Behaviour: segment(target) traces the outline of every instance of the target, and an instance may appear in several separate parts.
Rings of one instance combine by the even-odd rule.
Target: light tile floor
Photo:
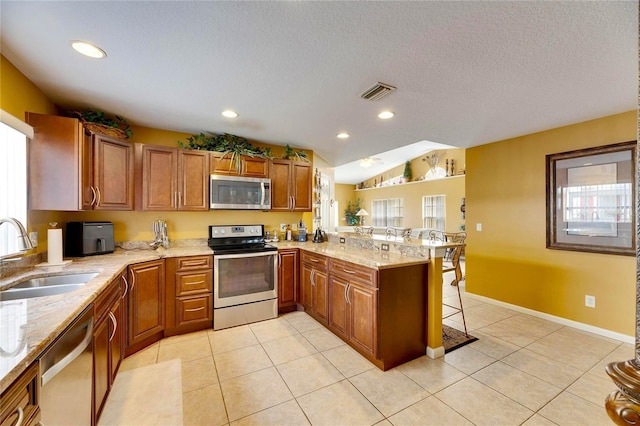
[[[383,373],[305,313],[294,312],[269,321],[218,331],[209,330],[167,338],[124,360],[120,371],[178,358],[182,364],[183,416],[185,425],[467,425],[612,425],[604,409],[604,398],[616,388],[603,369],[608,362],[633,359],[633,345],[581,331],[463,296],[468,329],[480,340],[435,360],[425,356]],[[445,276],[444,295],[449,303],[457,301],[457,293]],[[460,314],[444,321],[449,325],[462,329]]]

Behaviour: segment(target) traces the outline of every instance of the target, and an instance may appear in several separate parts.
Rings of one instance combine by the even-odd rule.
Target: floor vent
[[[396,89],[396,87],[380,82],[379,82],[361,94],[361,98],[366,100],[375,101],[380,99],[384,97]]]

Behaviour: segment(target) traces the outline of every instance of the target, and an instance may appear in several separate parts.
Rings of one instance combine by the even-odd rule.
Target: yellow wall
[[[403,226],[410,228],[423,228],[422,213],[422,197],[426,195],[446,195],[446,232],[457,232],[464,223],[460,210],[461,199],[465,197],[465,175],[453,177],[415,182],[361,190],[356,190],[352,201],[359,197],[361,201],[361,207],[366,209],[371,215],[372,209],[372,199],[403,198],[404,207]],[[364,225],[371,225],[371,217],[366,217]],[[346,226],[346,221],[340,224]]]
[[[473,293],[542,312],[629,335],[635,335],[635,257],[554,250],[546,249],[545,180],[545,155],[555,153],[637,139],[636,110],[624,113],[472,148],[466,150],[466,209],[467,215],[466,290]],[[585,308],[584,299],[586,294],[596,296],[596,308]],[[482,223],[482,232],[476,231],[476,223]]]
[[[24,115],[25,111],[30,111],[47,114],[56,114],[57,110],[55,104],[48,99],[39,88],[28,79],[11,63],[4,56],[0,55],[0,107],[7,112],[22,120],[26,119]]]

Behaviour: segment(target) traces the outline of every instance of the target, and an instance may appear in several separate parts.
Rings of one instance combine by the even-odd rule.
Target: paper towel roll
[[[48,229],[48,258],[47,262],[50,264],[62,264],[62,229]]]

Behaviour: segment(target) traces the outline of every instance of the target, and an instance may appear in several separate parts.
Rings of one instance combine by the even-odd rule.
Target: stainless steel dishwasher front
[[[42,423],[47,426],[64,425],[64,426],[79,425],[85,426],[92,424],[92,387],[93,365],[92,345],[93,327],[93,307],[90,306],[55,340],[39,359],[39,368],[41,380],[41,388],[40,403]]]

